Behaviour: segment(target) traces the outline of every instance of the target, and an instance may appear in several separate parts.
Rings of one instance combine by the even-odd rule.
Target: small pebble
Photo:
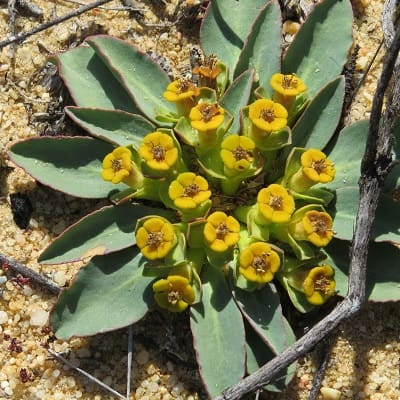
[[[33,326],[43,326],[47,323],[49,315],[49,313],[41,308],[36,308],[31,312],[30,319],[30,325]]]
[[[326,387],[322,387],[320,390],[321,393],[324,400],[339,400],[341,396],[341,392],[338,390],[331,388]]]
[[[8,320],[8,316],[7,312],[3,311],[0,311],[0,324],[3,324],[7,322]]]

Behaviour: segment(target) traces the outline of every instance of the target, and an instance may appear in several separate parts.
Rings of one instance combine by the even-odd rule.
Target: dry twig
[[[50,349],[48,349],[48,351],[53,357],[62,362],[72,369],[81,374],[91,381],[95,383],[108,392],[119,398],[119,399],[126,400],[126,398],[118,392],[113,389],[109,386],[104,383],[85,371],[78,367],[77,367],[60,355]]]
[[[19,274],[30,279],[30,281],[35,283],[39,285],[40,287],[45,289],[54,294],[59,294],[61,289],[56,283],[42,275],[37,273],[31,269],[0,253],[0,262],[3,268],[7,267],[17,274]]]
[[[356,221],[356,225],[350,255],[350,268],[348,294],[344,300],[326,317],[319,322],[294,344],[258,370],[231,387],[215,398],[215,400],[240,400],[247,394],[262,388],[296,360],[310,351],[342,322],[356,315],[365,301],[366,267],[369,241],[371,229],[384,180],[393,165],[391,155],[393,140],[393,127],[400,110],[400,81],[396,79],[388,96],[387,107],[383,117],[383,122],[380,124],[384,96],[389,85],[390,79],[393,73],[400,46],[400,28],[396,33],[383,61],[383,67],[374,98],[371,115],[366,151],[362,161],[359,184],[360,190],[360,201]]]
[[[23,41],[27,38],[35,34],[45,30],[53,26],[72,18],[82,14],[94,8],[112,1],[113,0],[98,0],[91,3],[81,7],[62,16],[55,18],[32,29],[24,32],[17,35],[12,35],[8,38],[0,42],[0,50],[5,47],[14,43]]]

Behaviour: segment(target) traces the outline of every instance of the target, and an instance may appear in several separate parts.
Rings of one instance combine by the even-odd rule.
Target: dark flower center
[[[166,158],[165,157],[166,152],[164,147],[160,145],[153,145],[152,150],[153,156],[156,161],[162,161]]]
[[[270,122],[274,121],[275,117],[275,113],[274,109],[268,108],[264,109],[262,109],[260,113],[260,118],[268,122]]]
[[[167,298],[168,302],[174,305],[181,299],[181,295],[179,291],[174,291],[172,290],[168,292]]]
[[[227,225],[225,223],[220,223],[216,229],[216,233],[217,239],[224,240],[225,237],[229,232]]]
[[[183,196],[188,197],[192,197],[199,193],[199,187],[197,184],[193,183],[192,183],[185,187],[183,194]]]
[[[283,204],[283,200],[281,196],[277,196],[271,195],[269,201],[268,205],[275,210],[279,210],[281,209]]]
[[[113,159],[112,161],[111,159],[111,164],[113,172],[115,173],[123,169],[123,164],[121,159]]]
[[[146,241],[146,245],[149,246],[154,249],[158,248],[159,246],[163,241],[164,234],[162,232],[158,231],[154,232],[150,232],[148,236]]]

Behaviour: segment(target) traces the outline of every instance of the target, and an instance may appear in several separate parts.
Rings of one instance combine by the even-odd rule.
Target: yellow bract
[[[265,188],[260,190],[257,197],[257,202],[259,211],[263,217],[271,223],[285,223],[289,221],[295,209],[295,203],[293,198],[284,187],[278,184],[272,184]]]
[[[260,99],[249,105],[249,119],[256,127],[265,132],[278,131],[286,127],[288,114],[287,110],[280,104],[268,99]]]
[[[255,242],[240,252],[239,265],[239,271],[248,281],[260,283],[266,283],[272,281],[274,274],[280,267],[280,258],[277,252],[273,250],[270,245],[264,242]]]
[[[238,221],[233,217],[226,214],[220,211],[216,211],[209,216],[204,227],[204,238],[209,247],[216,252],[223,252],[234,246],[238,242],[240,226]]]
[[[139,154],[146,162],[149,168],[158,171],[166,171],[172,168],[178,159],[178,151],[171,136],[161,132],[153,132],[148,134],[144,137],[138,150]]]
[[[112,183],[117,184],[123,181],[128,184],[133,183],[136,177],[135,172],[131,158],[131,154],[130,150],[125,147],[118,147],[111,153],[107,154],[103,160],[102,165],[103,168],[102,173],[102,178],[107,181],[111,181]]]
[[[301,159],[302,171],[307,177],[307,178],[316,183],[327,183],[333,180],[336,172],[332,161],[330,161],[322,151],[314,149],[309,149],[302,154]]]
[[[179,275],[170,275],[165,279],[161,279],[155,282],[153,285],[154,298],[159,306],[173,312],[183,312],[188,306],[188,305],[193,303],[195,299],[195,293],[187,278]]]
[[[184,210],[187,209],[193,209],[210,198],[211,192],[208,188],[208,183],[206,179],[191,172],[186,172],[178,175],[177,180],[172,181],[169,187],[168,194],[172,201],[173,200],[176,207]]]
[[[298,77],[292,74],[285,75],[280,73],[277,73],[272,76],[270,80],[270,84],[274,91],[284,96],[296,96],[306,91],[307,87]]]
[[[200,92],[199,88],[187,79],[179,79],[172,82],[167,86],[167,90],[163,93],[163,97],[167,100],[171,102],[176,102],[190,98],[198,96]]]
[[[316,246],[321,247],[326,246],[331,240],[333,236],[332,225],[332,219],[330,215],[325,212],[313,211],[308,211],[302,219],[303,228],[306,235],[308,241],[312,243]]]
[[[211,132],[216,130],[224,121],[224,109],[216,103],[204,103],[199,104],[191,109],[189,114],[190,122],[192,127],[200,132]]]
[[[145,221],[141,227],[136,232],[136,242],[142,253],[145,257],[151,260],[163,258],[167,255],[174,245],[176,240],[175,237],[174,229],[171,223],[164,219],[159,217],[151,217]]]
[[[229,135],[221,144],[221,149],[220,154],[223,162],[226,168],[230,170],[239,171],[243,171],[248,169],[251,165],[254,159],[253,152],[255,145],[252,139],[245,136],[233,135]]]
[[[334,271],[332,267],[326,264],[319,266],[315,267],[310,270],[307,275],[303,282],[303,287],[304,293],[308,302],[313,305],[320,305],[324,303],[327,299],[333,295],[335,290]]]

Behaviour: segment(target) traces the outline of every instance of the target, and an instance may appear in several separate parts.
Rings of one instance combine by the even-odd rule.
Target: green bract
[[[361,121],[336,133],[344,101],[344,77],[340,75],[352,44],[352,16],[350,0],[324,0],[316,6],[283,56],[281,52],[281,17],[278,1],[258,1],[214,0],[209,4],[200,33],[204,57],[189,77],[179,77],[171,83],[163,69],[130,43],[104,35],[90,37],[80,46],[57,56],[55,61],[76,105],[65,108],[69,117],[89,134],[84,137],[40,137],[19,142],[11,147],[10,158],[38,181],[55,189],[82,198],[110,198],[111,204],[81,219],[56,238],[41,255],[39,261],[48,264],[66,263],[94,256],[69,287],[62,292],[51,314],[51,325],[57,337],[64,339],[117,329],[136,322],[156,306],[175,312],[190,309],[190,323],[202,378],[210,398],[286,349],[296,338],[283,314],[275,284],[286,290],[295,308],[304,313],[336,294],[344,297],[347,290],[348,254],[358,203],[358,180],[368,124]],[[367,289],[372,301],[399,300],[398,279],[398,254],[400,205],[389,196],[400,180],[393,170],[377,214],[369,260]],[[265,390],[281,390],[284,382],[276,382]],[[285,382],[293,376],[293,368],[287,371]]]

